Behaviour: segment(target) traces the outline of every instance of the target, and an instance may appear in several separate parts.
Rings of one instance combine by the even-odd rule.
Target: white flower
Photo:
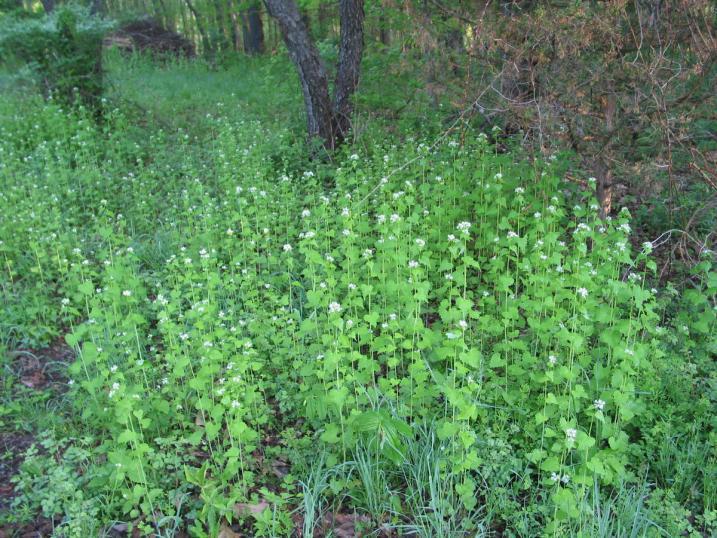
[[[648,253],[650,253],[651,252],[653,248],[653,244],[651,242],[647,241],[643,243],[643,249]]]
[[[229,228],[226,230],[226,234],[230,236],[234,234],[234,231],[230,228]]]
[[[595,401],[594,399],[593,405],[596,410],[601,411],[604,409],[605,403],[606,402],[601,399],[596,399]]]
[[[562,476],[561,481],[563,484],[567,484],[570,480],[570,476],[566,474]]]
[[[535,212],[534,214],[534,218],[539,219],[543,216],[542,215],[540,212]]]
[[[283,251],[286,252],[291,252],[292,250],[292,246],[289,244],[284,244],[283,247]]]
[[[233,400],[231,403],[231,407],[234,409],[241,407],[241,403],[236,400]]]
[[[61,301],[62,305],[64,306],[68,306],[70,303],[70,299],[68,298],[63,298]]]
[[[587,224],[583,223],[579,223],[575,231],[578,232],[582,231],[584,232],[588,232],[590,231],[590,227]]]
[[[354,323],[353,320],[350,319],[346,321],[346,328],[349,329],[353,326]]]
[[[311,214],[310,210],[306,209],[304,209],[301,214],[302,218],[306,218],[310,216]]]
[[[373,255],[373,250],[369,248],[368,248],[363,251],[363,257],[367,259],[371,258]]]
[[[390,217],[390,221],[391,223],[395,223],[399,221],[400,220],[400,216],[399,215],[394,213]]]
[[[629,356],[634,356],[634,351],[628,348],[625,349],[625,354]]]
[[[122,295],[126,297],[130,297],[132,294],[131,290],[124,290],[122,293]]]
[[[179,338],[183,341],[187,340],[189,337],[190,336],[186,333],[181,333],[179,336]]]
[[[415,243],[421,248],[423,248],[425,245],[425,240],[421,239],[422,238],[417,238],[416,240],[415,238]]]
[[[213,347],[213,343],[209,341],[205,341],[203,344],[203,345],[205,348],[209,348]]]
[[[466,320],[460,320],[458,323],[458,325],[461,329],[465,331],[468,327],[468,324]]]
[[[447,240],[450,242],[456,242],[457,240],[457,239],[454,234],[450,234],[447,236]]]
[[[588,290],[585,288],[582,287],[577,289],[577,293],[583,298],[586,298],[588,295]]]
[[[457,226],[457,230],[458,230],[465,235],[469,234],[469,230],[471,227],[471,223],[466,221],[462,221],[464,222],[460,222]]]
[[[552,366],[556,364],[557,362],[557,358],[555,355],[551,354],[548,358],[548,363]]]
[[[117,365],[113,365],[110,367],[110,371],[113,373],[117,371],[118,367]]]
[[[343,229],[342,232],[343,235],[347,237],[351,235],[351,231],[348,229]]]
[[[380,224],[384,223],[386,220],[386,216],[382,214],[379,214],[377,217],[377,222]]]
[[[573,428],[569,428],[565,430],[566,438],[569,441],[575,441],[577,434],[577,430]]]
[[[554,482],[558,482],[560,479],[560,475],[552,471],[550,479]]]
[[[353,153],[349,158],[349,159],[353,161],[357,161],[359,158],[358,154]]]
[[[418,262],[414,260],[410,260],[408,263],[408,267],[411,269],[414,269],[419,267],[419,263]]]
[[[329,313],[337,313],[341,312],[342,308],[340,304],[337,302],[331,302],[328,307],[328,308]]]
[[[450,340],[460,338],[460,335],[456,333],[451,332],[447,332],[446,335],[446,337]]]
[[[507,237],[508,239],[517,238],[519,237],[519,235],[513,231],[509,231],[507,234]]]
[[[450,281],[454,280],[453,274],[449,273],[447,273],[444,275],[445,279]]]
[[[348,289],[351,290],[355,290],[357,289],[357,285],[353,283],[349,283],[348,285]]]
[[[350,212],[349,208],[344,207],[341,213],[342,217],[348,217],[350,216]]]
[[[515,187],[515,193],[518,194],[523,194],[525,191],[525,189],[521,187],[517,187],[516,189]]]

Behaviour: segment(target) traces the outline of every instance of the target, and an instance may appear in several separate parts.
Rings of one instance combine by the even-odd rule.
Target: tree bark
[[[49,15],[53,10],[54,12],[55,4],[55,0],[42,0],[41,2],[43,6],[45,13]]]
[[[310,139],[319,137],[323,142],[325,148],[331,150],[336,148],[345,138],[349,130],[352,107],[351,98],[358,85],[363,46],[364,0],[339,0],[339,11],[341,27],[339,56],[334,91],[334,100],[330,98],[327,73],[318,52],[294,0],[264,0],[268,12],[278,23],[290,56],[297,69],[302,88],[307,115],[307,128]]]
[[[310,38],[306,27],[303,22],[296,3],[292,0],[264,0],[269,14],[277,20],[291,59],[297,69],[302,89],[307,116],[307,129],[310,138],[320,137],[329,150],[335,148],[333,129],[333,109],[329,94],[327,73],[320,58],[318,50]]]
[[[340,0],[339,11],[341,24],[340,31],[340,47],[337,72],[334,89],[334,101],[335,133],[340,142],[345,138],[351,125],[352,102],[351,97],[358,86],[361,60],[363,51],[364,41],[363,29],[364,25],[364,16],[363,0]]]
[[[204,26],[203,21],[200,15],[191,0],[185,0],[185,3],[195,20],[195,23],[201,39],[202,44],[205,54],[211,55],[213,51],[212,43],[208,34]]]
[[[263,24],[259,5],[255,3],[247,8],[242,14],[243,43],[245,52],[251,55],[261,54],[265,51]]]

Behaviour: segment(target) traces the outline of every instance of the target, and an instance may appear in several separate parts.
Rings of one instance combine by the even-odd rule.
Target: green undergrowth
[[[1,344],[7,349],[40,348],[60,336],[77,352],[64,388],[45,407],[52,420],[24,421],[17,401],[21,383],[9,374],[2,391],[0,422],[7,430],[46,425],[15,479],[16,498],[4,521],[17,523],[38,513],[55,518],[57,536],[93,536],[125,523],[147,535],[217,536],[230,523],[252,536],[326,535],[329,515],[343,514],[366,534],[415,536],[698,536],[717,532],[714,415],[717,387],[714,367],[716,274],[707,255],[696,269],[691,290],[653,289],[655,267],[649,244],[633,246],[630,213],[599,221],[592,186],[580,191],[563,182],[567,159],[529,160],[518,151],[500,154],[479,131],[440,138],[406,127],[395,135],[368,123],[359,140],[325,162],[307,160],[291,88],[269,66],[246,64],[218,74],[203,64],[165,64],[162,68],[117,57],[100,124],[81,111],[18,96],[0,102],[0,190]]]

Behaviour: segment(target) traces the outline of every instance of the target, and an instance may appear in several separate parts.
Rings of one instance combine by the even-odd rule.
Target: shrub
[[[51,96],[65,103],[73,104],[78,100],[97,111],[103,88],[102,64],[102,38],[112,24],[93,16],[86,8],[70,5],[62,7],[48,15],[40,17],[9,17],[0,28],[0,55],[16,62],[24,63],[47,97]]]

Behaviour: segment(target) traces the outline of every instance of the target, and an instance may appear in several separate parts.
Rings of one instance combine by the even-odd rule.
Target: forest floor
[[[401,108],[412,81],[401,79],[387,89],[376,57],[368,57],[352,142],[324,160],[308,158],[296,79],[285,60],[271,58],[218,66],[192,60],[163,63],[109,55],[108,93],[102,122],[5,88],[9,101],[0,105],[0,155],[8,188],[0,194],[1,311],[0,322],[0,537],[175,536],[457,537],[462,536],[695,537],[717,535],[717,457],[714,428],[717,405],[717,277],[709,253],[693,268],[687,288],[659,279],[664,257],[626,208],[605,222],[597,218],[590,180],[565,180],[575,163],[570,156],[529,157],[495,129],[488,135],[467,124],[449,133],[445,116],[416,91],[410,108]]]

